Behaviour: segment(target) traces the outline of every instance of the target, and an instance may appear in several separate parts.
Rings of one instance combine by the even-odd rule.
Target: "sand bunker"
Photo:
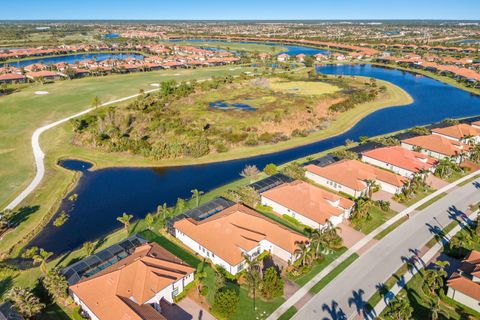
[[[48,91],[35,91],[34,93],[38,95],[45,95],[49,93]]]
[[[151,84],[150,85],[150,86],[154,87],[158,87],[161,85],[158,83],[153,83]]]

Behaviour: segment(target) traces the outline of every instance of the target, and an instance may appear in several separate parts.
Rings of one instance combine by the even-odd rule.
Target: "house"
[[[477,129],[480,129],[480,121],[474,121],[476,122],[472,122],[471,125],[473,127]]]
[[[438,161],[431,157],[415,151],[408,150],[399,146],[389,147],[379,148],[362,153],[362,161],[391,171],[404,177],[411,178],[412,176],[425,170],[433,172]]]
[[[323,61],[328,59],[328,56],[320,53],[316,54],[315,53],[314,57],[316,61]]]
[[[356,198],[368,194],[369,190],[369,181],[373,181],[377,185],[383,190],[390,193],[395,194],[400,192],[404,183],[404,177],[389,171],[355,160],[344,159],[338,162],[322,167],[314,165],[309,165],[305,166],[306,171],[305,176],[318,184],[332,189],[339,192],[343,192]]]
[[[469,255],[461,264],[457,271],[450,276],[447,282],[448,291],[447,292],[447,296],[472,309],[480,312],[480,252],[474,250]]]
[[[30,72],[26,74],[27,78],[29,78],[33,80],[43,79],[46,80],[57,80],[62,78],[66,76],[58,72],[51,71],[45,70],[41,70],[43,71],[34,72]]]
[[[184,290],[185,286],[194,280],[194,269],[156,243],[146,243],[135,248],[133,253],[93,275],[82,280],[70,286],[69,291],[74,300],[91,319],[102,320],[120,319],[143,320],[165,320],[166,318],[161,314],[162,306],[173,303],[173,298]]]
[[[461,142],[467,143],[471,140],[476,143],[480,143],[480,129],[470,125],[463,123],[460,124],[442,128],[438,128],[432,129],[432,134],[440,135],[446,138],[454,140]]]
[[[335,226],[339,224],[345,219],[349,218],[354,202],[338,195],[327,191],[321,188],[299,180],[290,183],[286,183],[261,193],[261,203],[272,208],[273,211],[281,215],[287,215],[312,228],[317,229],[321,229],[327,227],[328,220]]]
[[[11,73],[6,73],[4,74],[0,74],[0,84],[5,83],[23,83],[26,81],[26,77],[21,74]]]
[[[284,62],[288,60],[289,60],[290,56],[288,54],[282,53],[284,54],[280,54],[277,56],[277,60],[280,62]]]
[[[301,54],[296,55],[296,58],[298,62],[304,62],[305,60],[306,55],[301,53]]]
[[[266,251],[287,262],[293,262],[297,259],[294,253],[298,242],[307,242],[307,238],[271,220],[242,204],[235,204],[220,211],[209,214],[206,218],[199,220],[187,217],[173,223],[174,235],[188,247],[203,257],[209,259],[215,264],[221,266],[233,276],[245,268],[245,255],[255,257]]]
[[[401,146],[409,150],[417,151],[440,160],[446,158],[454,159],[456,163],[460,164],[468,155],[470,148],[467,144],[454,140],[443,137],[445,136],[432,134],[433,135],[419,136],[407,139],[401,141]]]
[[[270,54],[263,52],[261,53],[259,53],[258,57],[262,60],[268,60],[266,59],[270,58]]]

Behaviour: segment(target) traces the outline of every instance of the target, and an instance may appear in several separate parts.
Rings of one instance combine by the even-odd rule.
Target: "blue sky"
[[[475,20],[480,19],[480,0],[329,0],[276,0],[224,0],[220,1],[206,0],[100,0],[82,0],[78,1],[60,0],[2,0],[0,6],[0,20],[31,19],[150,19],[154,20],[173,19],[211,19],[215,20],[228,19],[399,19],[456,19]]]

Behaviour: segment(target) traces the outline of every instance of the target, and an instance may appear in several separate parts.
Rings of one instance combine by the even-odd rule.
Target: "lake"
[[[178,197],[186,198],[190,197],[190,191],[195,188],[206,192],[239,178],[239,173],[247,164],[256,166],[261,169],[268,163],[279,164],[341,145],[348,139],[357,140],[361,136],[374,136],[440,121],[446,118],[455,118],[480,115],[480,97],[427,77],[418,77],[411,73],[368,65],[328,65],[317,68],[319,72],[327,74],[366,76],[389,81],[401,87],[416,100],[408,106],[392,107],[376,111],[364,118],[345,133],[313,143],[279,152],[242,159],[209,164],[163,168],[109,168],[92,171],[85,171],[73,193],[78,194],[78,200],[73,204],[65,199],[61,205],[61,210],[68,210],[70,219],[58,229],[50,223],[31,244],[58,253],[73,249],[80,246],[86,241],[94,240],[122,226],[116,219],[124,212],[132,213],[137,218],[142,218],[149,212],[156,210],[156,206],[165,202],[169,205],[173,205]]]
[[[73,64],[77,62],[96,59],[96,61],[103,61],[109,59],[120,60],[124,60],[130,58],[134,58],[139,60],[143,60],[144,56],[139,54],[111,53],[83,53],[81,54],[77,54],[58,56],[43,57],[39,58],[18,61],[16,62],[9,62],[8,65],[20,68],[33,64],[39,63],[50,64],[54,64],[62,62],[70,64]],[[1,68],[5,64],[0,64]]]

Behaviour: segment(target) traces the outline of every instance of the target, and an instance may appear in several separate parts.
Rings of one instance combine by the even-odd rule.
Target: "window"
[[[178,287],[175,287],[172,292],[172,297],[174,297],[178,295],[179,291]]]

